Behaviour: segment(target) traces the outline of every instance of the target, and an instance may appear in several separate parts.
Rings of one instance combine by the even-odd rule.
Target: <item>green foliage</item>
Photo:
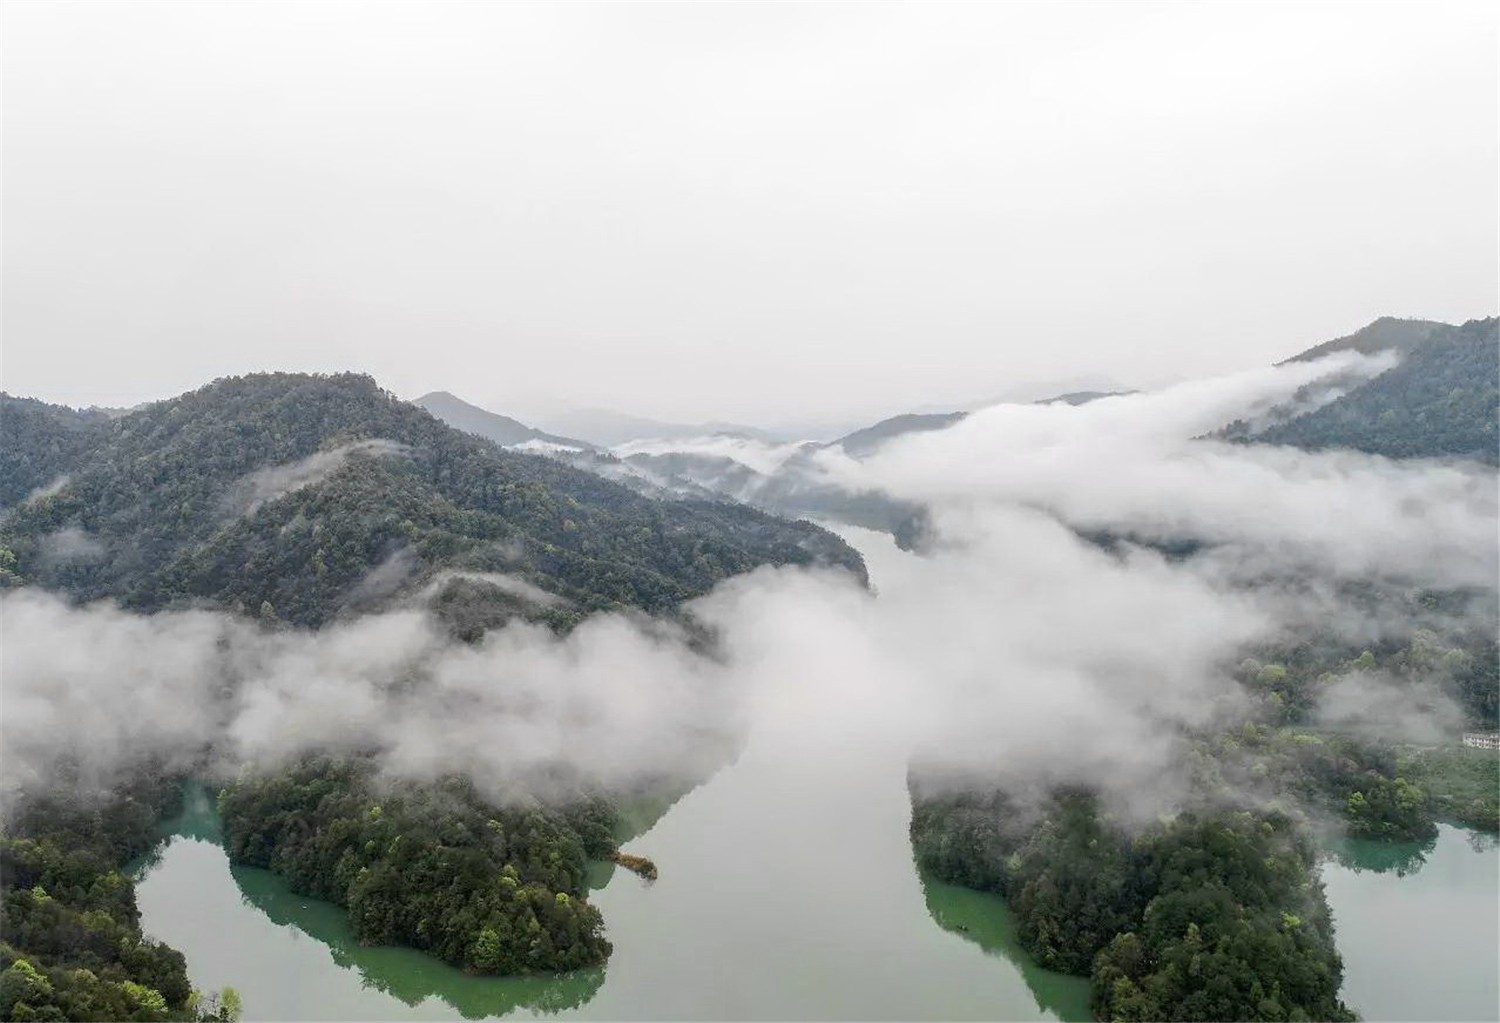
[[[1186,815],[1137,841],[1152,892],[1137,930],[1116,936],[1099,953],[1091,970],[1096,1015],[1106,1020],[1351,1020],[1357,1017],[1338,999],[1343,967],[1334,945],[1332,924],[1310,846],[1298,838],[1287,818],[1240,812],[1201,817]]]
[[[1285,681],[1288,676],[1287,668],[1278,664],[1269,664],[1261,667],[1257,674],[1257,681],[1263,686],[1274,686]]]
[[[1134,853],[1123,834],[1100,823],[1092,798],[1077,794],[1065,795],[1014,855],[1020,857],[1006,885],[1012,890],[1011,903],[1019,915],[1019,938],[1043,967],[1071,973],[1087,973],[1094,951],[1127,927],[1140,911],[1139,879],[1135,875]]]
[[[1251,695],[1263,701],[1263,720],[1290,725],[1312,722],[1324,689],[1354,674],[1378,674],[1385,681],[1409,688],[1414,700],[1423,698],[1419,687],[1432,683],[1464,710],[1470,728],[1489,731],[1500,725],[1500,642],[1492,628],[1450,628],[1444,631],[1416,627],[1405,642],[1390,641],[1373,650],[1344,647],[1319,638],[1260,652],[1263,657],[1277,656],[1282,663],[1265,663],[1250,657],[1240,664],[1236,673]],[[1420,621],[1424,602],[1441,600],[1443,595],[1411,593],[1391,611]]]
[[[176,803],[177,784],[148,770],[140,772],[110,796],[84,797],[73,778],[63,771],[53,792],[22,799],[0,839],[0,1020],[53,1019],[182,1020],[216,1018],[198,1012],[181,953],[142,934],[132,883],[119,871],[123,862],[147,851],[157,842],[156,822]]]
[[[1285,816],[1246,812],[1188,813],[1132,836],[1100,819],[1095,801],[1083,793],[1064,791],[1036,812],[1023,812],[999,794],[917,797],[912,834],[920,865],[948,881],[971,884],[976,877],[1007,897],[1017,915],[1021,942],[1044,966],[1091,975],[1095,1014],[1110,1020],[1230,1020],[1353,1019],[1337,996],[1342,972],[1325,898],[1316,877],[1312,851]]]
[[[1084,792],[1057,792],[1036,809],[997,793],[928,794],[915,785],[912,839],[919,864],[944,880],[1001,893],[1016,911],[1021,942],[1045,966],[1090,974],[1096,1015],[1104,1019],[1351,1019],[1337,997],[1341,968],[1309,844],[1290,816],[1271,811],[1231,812],[1248,787],[1270,805],[1291,805],[1319,818],[1336,817],[1349,837],[1404,842],[1410,850],[1434,839],[1439,818],[1495,829],[1500,792],[1500,761],[1489,752],[1452,746],[1429,749],[1396,747],[1389,741],[1287,725],[1312,719],[1326,687],[1340,680],[1358,686],[1363,674],[1378,674],[1390,685],[1438,686],[1466,704],[1473,718],[1483,715],[1493,687],[1494,636],[1448,635],[1417,627],[1406,641],[1362,651],[1315,639],[1244,659],[1236,674],[1262,713],[1221,734],[1190,737],[1186,762],[1193,806],[1201,808],[1127,838],[1098,820],[1098,807]],[[1412,615],[1445,602],[1446,595],[1412,595]]]
[[[110,596],[143,611],[208,600],[253,615],[269,604],[279,622],[309,627],[376,604],[394,589],[422,583],[441,568],[510,573],[565,599],[569,611],[537,611],[564,626],[591,611],[632,606],[665,613],[730,576],[764,564],[837,564],[865,577],[859,555],[827,531],[724,502],[655,500],[551,459],[512,452],[445,426],[424,411],[381,391],[369,377],[269,374],[227,379],[110,421],[82,448],[61,444],[62,426],[16,433],[28,461],[69,474],[69,483],[50,498],[13,507],[0,527],[0,544],[15,553],[17,575],[86,600]],[[84,560],[47,558],[47,538],[63,529],[79,530],[103,547],[97,557]],[[304,471],[297,489],[274,486],[268,474],[322,454],[324,475]],[[350,448],[351,443],[389,441],[383,448]],[[64,414],[41,405],[48,422]],[[36,468],[17,489],[44,472]]]
[[[1464,456],[1494,464],[1500,460],[1500,421],[1496,421],[1500,398],[1500,338],[1495,317],[1454,327],[1438,326],[1407,351],[1399,365],[1325,406],[1260,433],[1255,440],[1310,449],[1349,448],[1396,458],[1447,456]]]
[[[108,435],[109,416],[95,411],[78,411],[0,392],[0,508],[21,502],[32,493],[54,482]]]
[[[1490,750],[1468,748],[1457,745],[1427,749],[1423,748],[1402,750],[1397,768],[1425,793],[1432,813],[1435,817],[1489,832],[1500,832],[1500,757]]]
[[[1225,797],[1243,783],[1244,775],[1307,808],[1340,816],[1350,837],[1421,842],[1436,836],[1436,821],[1447,820],[1492,831],[1500,829],[1500,785],[1495,758],[1460,747],[1457,729],[1436,747],[1402,747],[1390,738],[1317,730],[1315,711],[1324,689],[1338,682],[1358,687],[1361,673],[1377,675],[1388,685],[1410,686],[1414,706],[1435,688],[1466,709],[1470,729],[1492,729],[1500,677],[1496,667],[1500,646],[1493,634],[1442,633],[1417,627],[1404,643],[1388,643],[1372,651],[1308,642],[1274,651],[1288,669],[1273,679],[1259,660],[1247,659],[1237,671],[1248,692],[1262,699],[1261,719],[1283,728],[1256,727],[1200,741],[1199,784]],[[1413,614],[1440,597],[1426,593],[1410,601]]]
[[[1348,735],[1310,733],[1293,729],[1255,729],[1251,733],[1207,741],[1200,746],[1198,785],[1220,798],[1228,799],[1247,772],[1260,786],[1310,811],[1338,815],[1348,837],[1420,841],[1436,836],[1437,809],[1420,786],[1404,774],[1394,747],[1385,742]]]
[[[220,795],[227,849],[233,862],[268,868],[285,876],[293,890],[346,906],[355,937],[367,944],[408,944],[474,972],[512,974],[570,970],[603,962],[610,952],[599,913],[584,897],[585,864],[610,852],[614,811],[598,799],[581,798],[559,805],[492,806],[465,780],[453,777],[433,785],[400,785],[376,795],[369,762],[317,759],[266,777],[243,779]]]

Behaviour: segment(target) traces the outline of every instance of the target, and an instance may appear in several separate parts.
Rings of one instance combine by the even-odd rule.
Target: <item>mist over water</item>
[[[820,685],[817,678],[777,660],[763,666],[777,677],[759,693],[743,747],[736,759],[674,804],[656,825],[626,846],[653,859],[661,876],[649,885],[620,869],[591,898],[604,914],[614,951],[597,992],[565,1015],[599,1019],[905,1019],[1086,1018],[1086,982],[1032,968],[1013,944],[988,951],[940,927],[933,917],[935,895],[917,872],[907,834],[910,817],[905,755],[878,720],[830,702],[819,711],[834,718],[810,718],[807,691]],[[267,966],[284,960],[286,937],[267,931],[262,921],[235,915],[231,937],[206,933],[172,905],[200,888],[220,892],[229,881],[227,866],[202,844],[180,839],[140,887],[147,929],[191,949],[208,943],[201,982],[234,985],[247,992],[247,1011],[286,1019],[320,996],[358,1016],[443,1016],[442,997],[458,1006],[502,1005],[506,985],[539,983],[491,979],[494,995],[469,990],[468,979],[444,975],[428,986],[434,997],[412,1007],[350,991],[340,968],[298,952],[302,992],[267,991]],[[902,585],[896,567],[918,560],[876,532],[850,531],[885,593]],[[370,968],[394,978],[414,966],[395,958]],[[281,885],[259,871],[239,871],[239,885]],[[266,952],[227,958],[223,946],[236,940]],[[581,982],[564,977],[551,982],[569,998]],[[1002,919],[1007,912],[998,899],[974,894]]]
[[[1122,805],[1153,814],[1172,799],[1171,768],[1182,732],[1234,719],[1244,700],[1227,671],[1249,645],[1278,641],[1310,619],[1344,638],[1398,637],[1412,622],[1339,606],[1333,588],[1350,580],[1400,593],[1419,587],[1466,588],[1480,597],[1446,614],[1483,626],[1494,614],[1497,496],[1493,471],[1459,462],[1400,462],[1343,452],[1317,454],[1193,439],[1326,378],[1378,371],[1383,360],[1340,356],[1086,404],[992,407],[940,431],[898,438],[862,462],[829,452],[828,478],[924,505],[928,522],[919,557],[894,551],[886,538],[849,530],[874,564],[873,592],[839,572],[767,567],[727,581],[686,611],[717,640],[711,653],[695,652],[678,626],[620,614],[594,616],[565,636],[517,621],[470,645],[453,641],[425,609],[429,586],[389,609],[313,633],[268,629],[209,610],[136,616],[103,604],[80,608],[26,589],[0,596],[7,792],[36,782],[60,754],[76,759],[87,781],[107,789],[111,774],[148,755],[227,774],[321,751],[374,752],[388,775],[420,779],[466,773],[495,799],[509,799],[564,766],[579,782],[626,788],[645,778],[700,778],[748,726],[771,757],[835,780],[921,754],[983,779],[1040,775],[1099,786]],[[1101,528],[1128,537],[1190,538],[1209,547],[1186,561],[1132,543],[1106,551],[1080,534]],[[1358,714],[1358,698],[1341,693],[1340,714]],[[1451,709],[1438,708],[1433,727],[1451,725]]]
[[[1088,1018],[1087,983],[1032,967],[1011,936],[994,945],[975,945],[977,934],[942,929],[951,912],[965,929],[1008,920],[1008,910],[993,896],[958,892],[918,876],[907,835],[910,818],[906,750],[887,720],[831,700],[810,715],[819,678],[772,660],[738,757],[674,804],[655,826],[626,845],[658,863],[660,880],[648,885],[620,869],[590,898],[603,911],[615,951],[601,978],[472,979],[407,949],[358,949],[344,933],[343,911],[285,892],[285,882],[260,870],[230,869],[217,847],[179,838],[140,886],[147,930],[188,949],[190,971],[200,984],[239,986],[254,1017],[300,1019],[312,1003],[327,1007],[327,1018],[435,1018],[503,1012],[532,1017],[538,998],[565,1006],[563,1016],[602,1019],[669,1018],[989,1019]],[[1437,853],[1415,878],[1358,874],[1332,863],[1325,868],[1349,975],[1345,994],[1370,1018],[1409,1018],[1404,1006],[1419,1005],[1432,1017],[1461,1018],[1482,992],[1462,976],[1485,968],[1482,958],[1443,956],[1457,971],[1451,989],[1404,981],[1399,993],[1378,979],[1400,971],[1395,931],[1410,933],[1413,947],[1447,947],[1447,922],[1454,913],[1482,927],[1485,886],[1473,872],[1495,857],[1479,858],[1446,827]],[[926,561],[871,530],[839,529],[865,556],[879,601],[911,600]],[[226,925],[205,930],[196,908],[241,895],[251,903],[215,916]],[[326,960],[304,930],[342,950]],[[984,903],[966,917],[955,897]],[[270,927],[264,913],[272,911],[285,926]]]

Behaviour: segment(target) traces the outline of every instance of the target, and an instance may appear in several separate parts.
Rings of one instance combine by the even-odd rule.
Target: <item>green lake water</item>
[[[199,989],[237,988],[248,1020],[438,1019],[552,1015],[600,1019],[1089,1019],[1087,980],[1041,971],[1017,947],[1013,920],[999,899],[920,877],[908,841],[910,810],[904,758],[850,746],[835,763],[819,762],[816,747],[791,758],[774,722],[751,737],[736,761],[672,804],[625,848],[654,859],[661,875],[654,883],[600,864],[591,898],[603,913],[615,953],[603,968],[561,977],[510,979],[472,977],[411,949],[362,947],[352,938],[342,909],[294,894],[268,871],[231,867],[218,841],[216,815],[209,795],[196,787],[160,854],[135,868],[144,929],[185,952],[190,978]],[[1494,844],[1473,848],[1464,832],[1445,827],[1430,850],[1363,843],[1323,869],[1346,963],[1348,1001],[1369,1019],[1496,1019],[1498,863]],[[887,579],[900,553],[862,538],[874,577]]]
[[[412,949],[359,946],[339,907],[293,894],[281,879],[265,870],[231,867],[217,839],[217,821],[209,797],[197,787],[161,853],[136,867],[145,929],[184,951],[195,987],[235,986],[244,998],[247,1019],[437,1019],[553,1015],[601,1019],[682,1018],[797,1019],[1088,1019],[1086,981],[1040,970],[1018,950],[1013,919],[998,898],[921,877],[910,860],[900,789],[883,849],[821,869],[813,835],[806,846],[753,842],[754,827],[737,826],[756,791],[779,799],[790,780],[762,774],[743,760],[683,799],[631,846],[655,858],[662,875],[654,884],[602,865],[594,899],[604,912],[616,953],[604,968],[561,977],[506,979],[472,977]],[[1493,839],[1443,825],[1434,844],[1349,843],[1322,868],[1346,970],[1344,998],[1368,1020],[1493,1020],[1500,1014],[1500,853]]]
[[[246,1019],[431,1019],[564,1014],[583,1018],[898,1019],[1088,1019],[1086,982],[1037,969],[1018,951],[1009,914],[994,897],[922,879],[914,867],[906,837],[907,793],[898,774],[886,791],[853,813],[787,795],[795,781],[757,763],[748,755],[681,800],[652,828],[629,845],[656,860],[662,877],[651,885],[623,870],[606,871],[607,881],[592,897],[604,913],[615,952],[606,967],[563,977],[506,979],[472,977],[411,949],[363,947],[353,940],[341,908],[293,894],[281,879],[263,870],[231,867],[217,840],[215,810],[203,789],[190,789],[188,807],[161,853],[136,868],[145,930],[184,951],[194,985],[205,990],[231,985],[243,996]],[[847,847],[850,837],[871,843],[862,856],[830,860],[818,854],[819,846]],[[794,815],[794,829],[760,816],[758,809]],[[827,823],[787,842],[813,816],[825,815]]]
[[[1500,1020],[1500,849],[1493,838],[1442,824],[1438,838],[1433,843],[1349,842],[1323,868],[1323,877],[1334,916],[1338,945],[1345,962],[1344,999],[1367,1020]]]

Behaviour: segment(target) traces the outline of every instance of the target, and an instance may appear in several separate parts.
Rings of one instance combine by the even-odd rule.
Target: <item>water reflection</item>
[[[1066,1021],[1092,1020],[1086,983],[1079,978],[1043,969],[1020,947],[1014,915],[998,896],[942,882],[923,872],[920,876],[928,912],[940,927],[975,943],[988,954],[1001,956],[1017,967],[1041,1011]]]
[[[471,976],[436,959],[411,949],[362,945],[352,936],[343,908],[292,893],[282,879],[265,870],[234,866],[230,871],[245,903],[265,914],[275,924],[294,927],[327,947],[335,964],[358,973],[364,986],[394,997],[411,1007],[435,996],[467,1019],[507,1015],[522,1008],[548,1015],[579,1008],[593,998],[604,981],[604,967],[555,976],[511,978]]]
[[[196,782],[185,785],[182,814],[165,825],[165,841],[129,868],[140,881],[138,899],[148,930],[187,952],[197,987],[235,986],[244,996],[248,1018],[304,1019],[312,1009],[326,1018],[450,1017],[455,1013],[470,1020],[519,1013],[545,1016],[580,1009],[594,997],[605,981],[603,967],[561,975],[514,978],[473,976],[414,949],[362,945],[352,934],[344,908],[294,893],[285,880],[263,869],[231,866],[223,850],[221,828],[213,796]],[[602,864],[591,881],[607,883],[611,864]]]
[[[1330,849],[1333,860],[1341,866],[1354,872],[1393,873],[1398,877],[1407,877],[1421,870],[1437,843],[1437,835],[1423,842],[1401,842],[1367,839],[1345,839]]]
[[[1345,966],[1343,997],[1366,1020],[1460,1020],[1495,1019],[1500,994],[1500,852],[1494,838],[1440,824],[1438,839],[1427,843],[1352,842],[1323,864],[1322,875],[1334,918],[1337,944]]]

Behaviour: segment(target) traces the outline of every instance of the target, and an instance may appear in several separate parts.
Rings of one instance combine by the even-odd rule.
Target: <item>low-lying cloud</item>
[[[250,515],[265,503],[325,479],[340,467],[349,457],[362,454],[376,457],[405,455],[409,449],[397,442],[383,439],[368,439],[354,442],[314,454],[292,463],[264,468],[248,475],[233,486],[223,500],[225,512],[232,515]]]
[[[45,535],[40,541],[38,554],[40,563],[48,568],[64,565],[97,560],[105,554],[105,544],[78,526],[68,526]]]
[[[677,626],[626,615],[595,616],[565,636],[516,621],[469,645],[457,642],[423,609],[391,611],[309,633],[269,629],[208,611],[134,616],[104,604],[76,609],[40,592],[11,592],[3,598],[4,783],[11,791],[41,779],[61,753],[102,777],[145,750],[230,771],[326,748],[374,752],[388,772],[409,778],[466,772],[498,798],[565,762],[582,777],[620,787],[650,776],[702,774],[738,733],[815,773],[876,757],[935,757],[960,773],[1050,776],[1170,800],[1169,766],[1191,730],[1232,722],[1248,705],[1229,669],[1248,648],[1277,642],[1315,622],[1333,632],[1366,638],[1412,627],[1408,620],[1345,608],[1335,595],[1341,581],[1375,579],[1386,588],[1467,587],[1486,595],[1466,612],[1494,616],[1497,505],[1494,470],[1458,463],[1416,462],[1195,440],[1226,422],[1261,413],[1331,373],[1370,372],[1380,364],[1343,357],[1076,405],[994,406],[940,431],[896,439],[862,463],[832,451],[818,456],[827,480],[921,504],[929,510],[931,541],[920,555],[898,550],[884,534],[845,530],[868,555],[874,593],[836,572],[765,568],[728,581],[687,611],[716,641],[707,654]],[[1426,697],[1433,680],[1397,683],[1353,677],[1329,694],[1322,712],[1338,723],[1417,707],[1438,735],[1453,726],[1450,704]],[[1079,535],[1091,529],[1159,539],[1190,537],[1215,546],[1184,560],[1135,544],[1109,551]],[[544,599],[519,578],[484,577],[524,601]],[[274,484],[295,486],[307,468]]]

